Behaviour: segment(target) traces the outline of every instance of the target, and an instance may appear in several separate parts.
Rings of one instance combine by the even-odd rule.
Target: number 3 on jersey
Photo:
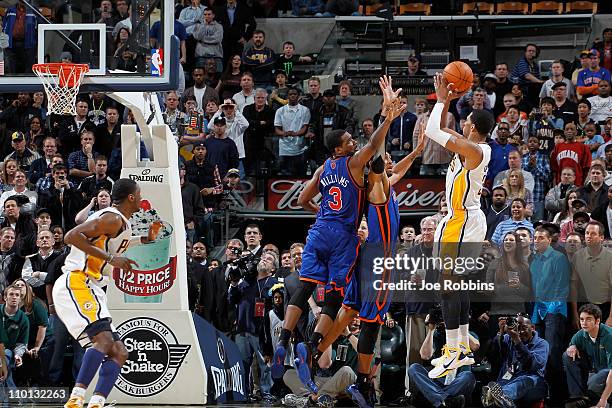
[[[330,188],[329,193],[333,198],[333,201],[329,200],[329,208],[335,211],[340,211],[342,208],[342,192],[340,188],[336,186]]]

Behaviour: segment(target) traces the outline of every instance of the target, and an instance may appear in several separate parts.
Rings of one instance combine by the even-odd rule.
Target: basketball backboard
[[[42,89],[42,84],[32,71],[31,67],[33,63],[62,62],[62,57],[70,57],[74,63],[86,63],[91,67],[81,86],[81,92],[98,91],[112,92],[155,91],[174,89],[178,88],[178,78],[180,43],[174,35],[174,0],[81,0],[77,2],[61,0],[41,0],[38,7],[33,7],[25,2],[20,2],[26,9],[26,40],[20,44],[13,42],[12,47],[4,48],[4,74],[0,69],[0,92],[31,92]],[[0,5],[6,8],[3,27],[10,26],[11,6],[18,3],[14,0],[3,0]],[[35,32],[28,32],[28,18],[37,20]],[[28,39],[35,43],[33,47],[27,47]]]

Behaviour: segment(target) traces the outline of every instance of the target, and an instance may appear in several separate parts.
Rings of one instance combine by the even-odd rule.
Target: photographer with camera
[[[265,352],[262,345],[266,344],[264,325],[265,316],[272,308],[272,299],[270,289],[279,282],[272,276],[272,272],[278,268],[278,259],[273,252],[262,253],[261,260],[255,257],[251,252],[233,261],[237,268],[231,270],[229,274],[230,284],[228,298],[230,305],[236,305],[236,332],[235,341],[242,355],[245,369],[251,368],[254,353],[259,366],[260,373],[259,377],[262,397],[268,402],[273,399],[270,393],[272,382],[270,367],[266,364],[271,362],[272,356],[272,349]]]
[[[519,401],[527,406],[531,403],[545,399],[548,393],[548,387],[544,377],[546,365],[549,354],[549,345],[547,341],[539,337],[529,317],[519,316],[500,317],[498,321],[499,331],[492,343],[492,352],[499,355],[501,359],[501,368],[498,375],[497,382],[491,382],[482,389],[482,403],[485,408],[495,406],[505,408],[514,407]]]
[[[414,389],[411,404],[417,406],[422,406],[423,404],[415,401],[419,393],[434,407],[444,406],[448,408],[454,407],[463,408],[475,387],[476,379],[469,366],[464,366],[452,371],[445,377],[434,379],[429,378],[427,369],[419,363],[413,363],[407,371]],[[431,309],[425,320],[427,328],[427,334],[420,350],[422,360],[429,360],[435,357],[431,362],[431,366],[435,366],[435,360],[441,358],[446,351],[444,347],[446,343],[445,325],[443,320],[441,307],[437,306]],[[471,331],[468,336],[470,349],[474,352],[478,350],[480,346],[479,341]]]

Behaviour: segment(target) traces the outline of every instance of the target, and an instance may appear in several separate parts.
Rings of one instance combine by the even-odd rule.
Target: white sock
[[[72,391],[71,393],[71,397],[78,397],[85,398],[86,390],[86,389],[79,387],[77,387],[75,386]]]
[[[464,344],[468,349],[469,347],[469,335],[468,331],[469,327],[468,323],[463,325],[459,325],[459,342]]]
[[[105,397],[99,395],[95,395],[93,396],[92,396],[88,404],[88,408],[89,408],[97,404],[101,406],[104,406],[105,402]]]
[[[458,348],[459,344],[459,329],[447,329],[445,330],[446,334],[446,342],[449,347],[454,348]]]

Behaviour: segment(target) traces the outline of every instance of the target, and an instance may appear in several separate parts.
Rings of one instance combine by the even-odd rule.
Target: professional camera
[[[517,318],[513,316],[510,316],[506,318],[506,328],[512,330],[516,330],[518,327],[518,322]]]
[[[257,266],[260,260],[260,258],[251,253],[250,253],[233,260],[228,264],[235,265],[238,268],[234,268],[230,271],[229,276],[231,280],[238,280],[242,278],[254,278],[257,274]],[[241,254],[241,250],[235,247],[232,251],[237,257]]]
[[[425,324],[430,324],[437,325],[444,322],[443,318],[442,309],[440,305],[434,307],[429,310],[429,317],[427,321],[425,321]]]

